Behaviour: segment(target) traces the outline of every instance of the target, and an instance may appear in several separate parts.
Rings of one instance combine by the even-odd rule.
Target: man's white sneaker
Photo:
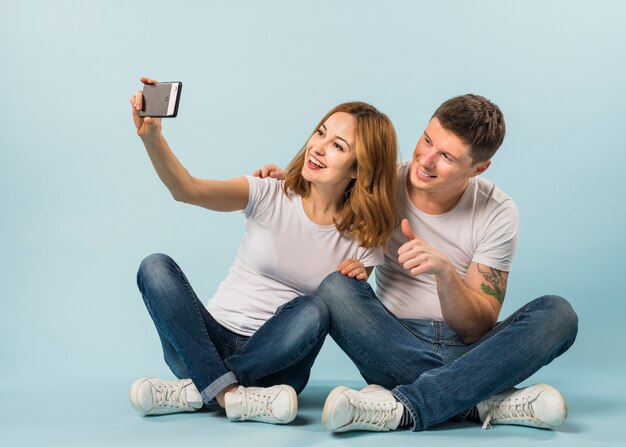
[[[502,393],[491,397],[477,404],[480,419],[483,423],[483,429],[491,428],[491,424],[504,424],[521,425],[540,428],[552,428],[563,423],[567,416],[567,408],[564,398],[555,388],[545,384],[538,384],[520,389],[513,388]]]
[[[177,380],[166,380],[155,378],[141,378],[134,382],[131,387],[130,394],[130,399],[133,406],[137,411],[145,415],[156,415],[185,412],[192,412],[202,408],[203,404],[201,396],[191,379]]]
[[[390,391],[380,386],[370,385],[359,391],[353,390],[343,386],[335,388],[328,396],[323,409],[322,422],[330,432],[340,432],[360,430],[375,431],[388,431],[397,429],[403,415],[404,407],[401,403],[397,401]]]
[[[277,424],[286,424],[294,420],[296,416],[298,407],[297,400],[297,396],[295,391],[290,385],[278,385],[266,388],[256,387],[246,387],[240,386],[234,391],[226,393],[224,397],[226,414],[229,419],[243,421],[253,421]]]

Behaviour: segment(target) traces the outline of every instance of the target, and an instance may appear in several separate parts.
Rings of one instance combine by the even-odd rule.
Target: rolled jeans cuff
[[[201,392],[201,394],[204,404],[206,405],[210,404],[218,393],[229,385],[239,383],[235,375],[231,370],[214,381]]]
[[[413,420],[413,424],[412,431],[421,431],[419,418],[415,409],[410,402],[397,388],[391,390],[393,395],[399,402],[403,404],[404,408],[409,412]]]

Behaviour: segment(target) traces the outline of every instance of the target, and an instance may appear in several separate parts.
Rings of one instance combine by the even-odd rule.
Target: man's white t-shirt
[[[407,218],[414,233],[428,244],[448,257],[463,280],[471,262],[483,264],[501,271],[510,271],[518,235],[518,212],[513,200],[499,189],[493,183],[478,176],[472,177],[466,190],[454,208],[442,215],[429,215],[416,208],[409,198],[406,183],[411,162],[405,161],[398,166],[398,186],[400,218]],[[422,319],[443,321],[434,275],[428,274],[413,276],[398,262],[398,249],[408,241],[398,226],[393,232],[385,250],[385,262],[376,268],[377,295],[386,308],[398,317],[404,319]]]
[[[357,258],[367,267],[381,264],[384,258],[382,248],[367,249],[360,247],[356,240],[339,232],[334,225],[326,226],[318,225],[310,220],[303,209],[301,196],[293,193],[289,198],[283,191],[283,181],[267,178],[247,177],[249,182],[249,199],[246,207],[243,211],[246,217],[246,232],[237,253],[235,261],[228,274],[207,306],[210,313],[221,325],[238,334],[249,336],[258,330],[275,312],[279,306],[301,295],[314,294],[322,280],[329,274],[335,271],[339,263],[349,258]]]

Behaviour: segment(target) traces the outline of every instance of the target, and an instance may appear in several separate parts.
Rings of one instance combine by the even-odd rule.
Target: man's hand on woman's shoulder
[[[269,164],[259,169],[255,170],[251,175],[255,177],[266,178],[274,178],[280,180],[284,180],[285,176],[285,172],[278,166],[274,164]]]

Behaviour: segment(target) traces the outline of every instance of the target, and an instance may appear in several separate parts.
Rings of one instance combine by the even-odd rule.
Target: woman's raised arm
[[[249,189],[249,185],[245,176],[223,181],[200,179],[192,176],[177,158],[171,149],[162,133],[162,124],[160,118],[142,117],[138,114],[142,104],[142,91],[138,92],[130,97],[133,118],[138,135],[141,139],[146,149],[150,159],[159,177],[171,193],[175,200],[200,206],[217,211],[230,211],[241,210],[247,205]],[[156,84],[155,80],[143,77],[140,80],[145,84]]]

